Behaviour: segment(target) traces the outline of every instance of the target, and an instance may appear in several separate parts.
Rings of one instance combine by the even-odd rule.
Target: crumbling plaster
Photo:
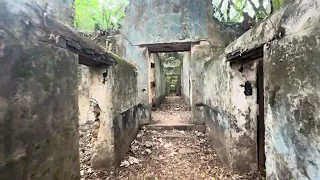
[[[191,89],[190,81],[191,83],[190,77],[191,79],[190,72],[190,66],[191,52],[184,52],[183,55],[182,63],[181,74],[181,85],[182,91],[181,95],[183,98],[185,102],[189,107],[191,103],[190,94],[190,87]]]
[[[78,67],[78,56],[64,49],[45,43],[38,41],[37,34],[31,32],[26,26],[20,18],[23,17],[27,20],[33,11],[27,8],[22,4],[14,3],[7,1],[0,1],[0,8],[0,82],[0,175],[0,179],[79,179],[80,166],[79,168],[78,125],[77,77]]]
[[[164,64],[163,59],[161,59],[158,53],[152,53],[151,56],[152,59],[153,57],[155,64],[155,81],[156,85],[155,90],[156,88],[155,95],[156,106],[159,107],[161,103],[165,98],[166,94],[167,96],[166,87],[166,79],[165,75]]]
[[[207,114],[205,118],[208,132],[211,136],[220,156],[227,165],[238,171],[244,171],[233,165],[241,159],[241,166],[245,166],[250,158],[256,158],[254,154],[249,155],[242,151],[237,155],[240,141],[245,142],[248,138],[241,138],[234,127],[242,128],[245,123],[245,116],[248,112],[240,116],[235,110],[240,108],[242,112],[247,105],[242,105],[247,99],[239,99],[240,94],[243,93],[235,80],[239,78],[224,57],[228,54],[236,51],[245,52],[260,46],[264,44],[264,72],[265,120],[266,132],[265,136],[266,148],[266,167],[267,179],[319,179],[319,136],[318,129],[319,125],[317,109],[319,102],[318,72],[319,42],[319,32],[320,14],[318,1],[297,0],[280,10],[257,26],[247,32],[229,45],[224,51],[219,58],[213,58],[206,62],[204,96]],[[280,26],[285,29],[285,37],[275,40],[275,34]],[[256,141],[249,131],[244,129],[250,141]],[[237,120],[237,126],[233,126],[233,120]],[[247,171],[256,167],[249,165]]]
[[[202,12],[207,12],[207,3],[211,1],[206,0],[202,1],[184,0],[164,0],[160,1],[156,0],[131,0],[126,12],[125,23],[123,27],[123,32],[132,44],[136,45],[178,42],[189,42],[198,41],[202,39],[207,39],[208,35],[207,20],[207,14]]]

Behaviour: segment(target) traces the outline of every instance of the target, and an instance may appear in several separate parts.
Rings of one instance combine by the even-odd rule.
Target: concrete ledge
[[[197,131],[205,133],[206,129],[204,125],[186,124],[173,125],[155,124],[149,124],[151,125],[146,125],[142,127],[146,129],[147,130],[161,130],[159,131],[166,130],[175,130],[192,131]]]

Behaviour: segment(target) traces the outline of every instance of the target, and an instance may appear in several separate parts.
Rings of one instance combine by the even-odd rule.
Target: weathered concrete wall
[[[79,124],[81,125],[85,124],[88,120],[94,121],[94,116],[93,112],[90,110],[90,106],[91,90],[90,92],[92,82],[90,68],[86,66],[83,65],[79,65],[78,78],[78,94],[79,114]]]
[[[219,56],[212,59],[205,64],[204,91],[204,117],[208,135],[212,139],[213,145],[219,156],[226,165],[230,168],[230,158],[231,144],[230,129],[229,118],[230,114],[229,112],[230,102],[229,98],[231,93],[230,90],[229,80],[228,63],[224,63],[223,56]]]
[[[181,95],[183,98],[185,102],[189,107],[191,103],[190,94],[191,85],[190,83],[191,81],[190,68],[191,52],[184,52],[183,61],[182,59],[181,76],[181,85],[182,91]]]
[[[286,36],[281,40],[272,42],[269,48],[265,49],[265,60],[264,64],[265,78],[265,113],[266,135],[266,155],[267,179],[320,179],[320,153],[319,149],[320,145],[320,135],[319,131],[320,123],[319,109],[320,102],[319,97],[320,81],[318,75],[320,71],[320,66],[319,62],[320,54],[320,11],[319,2],[300,1],[293,7],[288,10],[289,17],[284,20],[283,27],[296,27],[291,30],[286,28]]]
[[[198,1],[190,0],[164,0],[160,1],[156,0],[131,0],[126,12],[125,22],[123,28],[123,32],[133,45],[149,44],[162,43],[181,42],[185,41],[189,42],[198,41],[202,39],[208,39],[208,32],[210,28],[207,21],[210,16],[206,13],[208,4],[211,4],[211,12],[212,10],[212,2],[209,0]]]
[[[151,119],[151,105],[152,103],[149,97],[150,88],[149,87],[150,83],[149,82],[150,57],[150,53],[148,52],[147,48],[140,48],[136,46],[132,46],[126,39],[122,37],[123,38],[119,38],[119,51],[120,57],[121,57],[130,63],[136,66],[137,70],[138,78],[138,100],[140,105],[141,103],[141,108],[143,108],[147,115],[145,118],[142,118],[140,124],[146,124],[150,123]]]
[[[225,59],[225,55],[238,50],[242,52],[264,45],[264,96],[265,122],[266,130],[265,135],[266,167],[267,179],[319,179],[319,141],[318,122],[319,116],[316,109],[319,105],[319,79],[317,75],[320,69],[318,61],[319,53],[320,16],[318,2],[302,0],[297,0],[288,7],[287,11],[281,10],[259,25],[246,33],[228,46],[220,57],[213,58],[205,63],[204,90],[204,98],[205,120],[208,132],[212,138],[219,155],[228,166],[239,172],[245,172],[256,169],[257,147],[256,133],[257,121],[254,117],[258,114],[254,100],[256,95],[255,82],[250,80],[254,76],[249,76],[245,73],[255,74],[255,62],[246,70],[239,72],[238,67],[230,65]],[[247,80],[251,81],[253,86],[252,96],[246,97],[243,92],[244,88],[238,86]],[[285,28],[285,36],[278,40],[274,38],[279,26]]]
[[[143,105],[139,104],[138,93],[138,81],[135,67],[123,60],[119,59],[117,65],[108,69],[108,76],[105,84],[102,84],[103,79],[101,75],[105,70],[103,69],[91,69],[93,78],[91,88],[91,95],[93,99],[97,100],[102,112],[99,118],[100,120],[100,126],[97,140],[94,144],[93,153],[91,160],[92,166],[97,169],[111,169],[119,165],[124,155],[128,150],[131,143],[135,137],[139,129],[139,122],[148,116],[147,112],[144,109]]]
[[[160,106],[161,102],[165,99],[166,93],[166,79],[164,67],[163,61],[160,57],[158,53],[152,53],[151,56],[152,59],[153,57],[155,64],[155,80],[156,84],[155,91],[155,102],[157,107]]]
[[[204,66],[205,62],[209,60],[213,57],[214,51],[209,43],[205,41],[201,41],[199,45],[194,45],[191,50],[191,55],[189,67],[191,69],[189,70],[191,78],[191,89],[190,93],[191,101],[192,119],[193,123],[198,124],[204,124],[204,110],[202,105],[198,105],[204,102],[204,89],[199,87],[204,87]]]
[[[189,0],[167,0],[163,1],[151,0],[131,0],[128,8],[127,9],[121,36],[119,43],[121,57],[138,67],[138,82],[139,96],[141,103],[149,113],[146,119],[142,120],[141,124],[145,124],[150,123],[150,113],[152,98],[149,79],[148,72],[150,53],[144,48],[139,47],[139,45],[164,43],[187,42],[197,42],[201,40],[205,40],[220,47],[224,46],[230,37],[224,38],[227,36],[221,30],[221,25],[213,23],[212,1],[210,0],[199,1]],[[195,122],[202,124],[204,120],[196,118]]]
[[[47,7],[46,11],[51,14],[55,16],[55,18],[64,23],[69,25],[73,27],[74,13],[74,1],[76,0],[53,0],[55,1],[49,0],[26,0],[26,2],[30,2],[36,4],[36,3],[40,5],[42,7]],[[22,1],[20,0],[14,0],[17,1]],[[48,5],[48,6],[46,5],[47,3]]]
[[[245,173],[253,170],[257,170],[257,114],[258,107],[256,103],[257,102],[256,73],[256,62],[252,62],[248,64],[244,63],[234,64],[232,66],[227,62],[225,62],[224,55],[218,55],[223,53],[221,49],[212,49],[213,55],[211,59],[205,63],[204,89],[203,93],[204,97],[204,103],[203,107],[204,111],[203,115],[207,129],[208,135],[212,138],[214,147],[224,163],[232,169],[241,173]],[[252,94],[244,94],[245,88],[244,86],[246,82],[250,82],[253,87],[252,90]]]
[[[11,4],[11,1],[0,1],[0,107],[0,179],[57,179],[61,180],[68,179],[80,179],[79,172],[78,126],[77,78],[78,74],[78,65],[77,56],[63,49],[38,41],[37,34],[28,29],[22,19],[28,20],[30,11],[26,7],[25,11],[16,10],[17,4]]]
[[[230,114],[229,118],[230,130],[230,140],[232,144],[231,157],[232,161],[230,163],[232,168],[240,172],[246,172],[249,170],[257,170],[257,128],[258,102],[257,93],[257,61],[251,61],[248,63],[236,63],[231,66],[229,83],[230,89]]]

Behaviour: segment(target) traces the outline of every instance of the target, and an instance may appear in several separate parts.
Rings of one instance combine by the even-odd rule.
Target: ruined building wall
[[[140,100],[144,106],[145,110],[149,112],[149,116],[140,123],[145,124],[150,123],[150,113],[152,101],[152,95],[148,80],[149,79],[148,72],[150,53],[148,52],[146,44],[151,44],[185,42],[197,42],[201,40],[207,40],[219,46],[225,44],[223,40],[221,40],[219,33],[221,34],[219,25],[213,23],[212,14],[212,1],[210,0],[199,1],[189,0],[176,1],[166,0],[162,1],[154,0],[131,0],[126,12],[120,40],[120,53],[122,58],[138,67],[138,88]],[[203,124],[203,118],[194,117],[196,124]],[[196,75],[194,80],[196,81]]]
[[[193,123],[198,124],[204,124],[204,110],[202,104],[204,101],[204,89],[200,87],[204,87],[205,82],[204,81],[204,74],[205,76],[204,70],[205,62],[211,59],[214,51],[211,48],[210,44],[206,41],[201,41],[200,44],[192,46],[191,52],[190,65],[190,70],[189,70],[191,78],[191,89],[190,93],[191,101],[192,119]]]
[[[139,129],[139,122],[147,116],[147,115],[143,109],[143,105],[140,104],[138,98],[138,90],[136,68],[130,64],[121,59],[118,59],[118,64],[114,67],[108,68],[108,75],[105,84],[102,83],[103,81],[102,73],[104,73],[106,69],[95,68],[91,68],[92,83],[90,89],[91,93],[91,97],[97,101],[101,110],[101,113],[99,117],[100,125],[97,136],[97,140],[93,143],[93,151],[91,159],[92,167],[98,169],[111,169],[119,165],[124,155],[128,150],[131,143],[135,137]]]
[[[137,46],[132,46],[129,41],[128,41],[123,37],[125,36],[121,36],[119,39],[119,51],[120,57],[121,57],[130,63],[137,67],[138,81],[137,83],[138,87],[138,100],[140,105],[141,103],[141,108],[146,112],[147,116],[144,118],[142,118],[140,124],[147,124],[150,122],[151,118],[151,106],[152,102],[150,101],[149,94],[150,89],[149,86],[149,72],[150,62],[149,64],[150,58],[150,54],[147,49],[148,48],[141,48]]]
[[[190,80],[191,76],[190,75],[190,63],[191,53],[189,52],[184,52],[182,63],[181,72],[181,85],[182,91],[181,95],[187,105],[190,106],[191,103],[190,98],[190,91],[191,87]]]
[[[155,78],[156,86],[155,90],[156,96],[155,95],[156,106],[160,106],[161,103],[164,99],[166,95],[166,80],[164,68],[163,61],[160,57],[158,53],[152,53],[151,55],[154,60],[155,64]]]
[[[79,124],[81,125],[85,124],[88,120],[90,120],[94,121],[94,115],[90,109],[90,102],[91,94],[90,89],[92,82],[92,78],[89,67],[83,65],[79,65],[78,78],[78,89],[79,113]]]
[[[256,88],[256,82],[252,81],[252,92],[251,96],[245,95],[245,88],[241,86],[244,82],[256,77],[247,75],[255,73],[257,64],[253,62],[242,69],[237,65],[231,65],[226,61],[225,56],[238,50],[242,52],[264,45],[263,69],[264,73],[264,95],[265,135],[266,167],[267,179],[319,179],[319,136],[318,129],[319,125],[317,109],[319,104],[319,79],[316,74],[320,71],[318,60],[319,52],[319,38],[320,10],[315,1],[297,0],[288,6],[287,10],[281,10],[259,25],[246,33],[228,46],[223,54],[214,50],[218,55],[209,60],[205,63],[204,90],[204,117],[208,132],[219,155],[224,163],[236,171],[246,172],[257,169],[257,119]],[[285,36],[278,40],[273,38],[279,26],[285,28]]]
[[[320,154],[319,150],[320,144],[320,134],[319,129],[320,125],[319,104],[320,106],[319,79],[320,65],[319,61],[320,55],[320,12],[319,1],[302,1],[294,7],[288,10],[289,17],[283,23],[283,27],[295,27],[295,29],[286,29],[287,36],[280,40],[271,43],[270,48],[266,48],[264,66],[265,75],[264,79],[265,83],[265,113],[266,135],[266,156],[267,178],[272,179],[320,179]]]
[[[29,2],[33,4],[37,4],[41,6],[41,7],[45,7],[47,3],[49,5],[47,9],[48,10],[52,12],[48,12],[55,16],[55,18],[59,20],[61,22],[70,26],[73,26],[74,14],[74,4],[75,0],[25,0],[25,2]],[[22,1],[20,0],[13,0],[16,1]]]
[[[226,165],[230,167],[230,156],[231,146],[230,141],[231,141],[229,132],[230,128],[229,119],[229,112],[230,102],[229,98],[231,94],[230,91],[230,86],[228,83],[229,79],[229,75],[227,70],[228,64],[223,61],[223,56],[219,56],[212,59],[205,64],[205,68],[204,75],[205,73],[204,84],[204,115],[207,132],[209,136],[212,140],[214,147],[217,153],[222,160]]]
[[[166,43],[188,41],[198,41],[202,39],[208,39],[208,29],[210,28],[207,24],[207,14],[202,12],[207,12],[207,4],[210,3],[212,9],[212,4],[210,0],[197,1],[191,0],[179,0],[181,1],[164,0],[160,1],[156,0],[131,0],[126,12],[125,22],[123,28],[123,34],[125,34],[126,38],[130,40],[132,44],[136,45],[147,44]]]
[[[30,20],[29,15],[34,11],[31,11],[21,4],[22,12],[15,8],[18,6],[10,1],[0,1],[0,8],[0,108],[0,179],[80,179],[79,175],[80,167],[79,168],[78,128],[77,74],[78,72],[78,65],[77,56],[63,49],[38,41],[37,33],[27,28],[23,20]]]

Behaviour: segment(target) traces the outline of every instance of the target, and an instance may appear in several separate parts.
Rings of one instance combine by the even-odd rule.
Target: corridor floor
[[[180,96],[168,95],[161,104],[159,108],[158,108],[154,111],[152,111],[152,123],[154,123],[160,125],[177,125],[186,124],[190,123],[191,119],[191,112],[188,106],[184,103],[183,99]]]
[[[259,179],[257,173],[250,173],[242,176],[233,173],[221,164],[217,155],[211,147],[210,142],[203,133],[195,131],[183,131],[171,130],[167,131],[161,130],[155,131],[142,128],[136,138],[132,143],[130,150],[126,155],[120,166],[114,172],[100,171],[96,171],[91,168],[89,163],[91,142],[91,127],[83,128],[81,133],[80,148],[80,156],[82,180],[174,180],[178,179],[189,180],[196,180],[200,179],[213,180],[234,180],[243,179],[248,180],[255,179]],[[168,97],[159,110],[162,114],[174,112],[178,102],[173,100],[178,97]],[[175,122],[183,123],[187,117],[182,113],[187,113],[181,110],[175,118],[184,118],[175,120]],[[185,107],[177,107],[183,109]]]

